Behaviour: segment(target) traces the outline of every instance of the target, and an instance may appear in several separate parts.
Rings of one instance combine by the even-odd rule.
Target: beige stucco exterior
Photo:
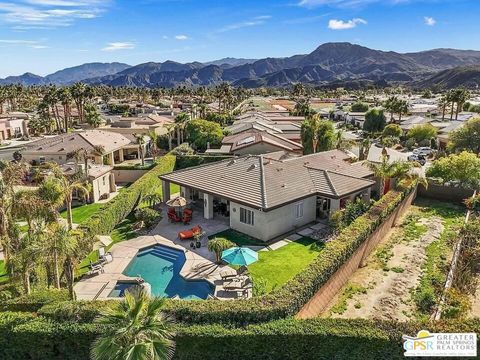
[[[103,195],[108,194],[115,191],[115,186],[114,175],[110,172],[109,172],[97,178],[90,181],[92,185],[92,198],[93,202],[97,202]]]
[[[233,151],[233,154],[238,156],[245,155],[251,155],[264,154],[279,151],[285,150],[284,148],[276,146],[271,144],[265,143],[258,143],[253,145],[239,149]],[[302,152],[301,150],[296,153],[301,154]]]
[[[240,204],[232,202],[230,204],[230,228],[264,241],[268,241],[276,237],[294,230],[316,220],[316,195],[308,198],[294,202],[273,210],[267,212],[256,210]],[[254,226],[240,222],[240,207],[254,212]],[[303,204],[303,216],[296,218],[296,204]]]

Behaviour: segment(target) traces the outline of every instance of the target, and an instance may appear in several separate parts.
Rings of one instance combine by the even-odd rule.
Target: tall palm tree
[[[173,334],[170,321],[161,311],[165,300],[158,298],[149,298],[147,293],[143,290],[126,291],[125,300],[116,304],[112,308],[108,308],[95,322],[102,325],[107,329],[94,341],[91,351],[92,360],[161,360],[173,358],[174,348]]]
[[[396,105],[395,107],[395,111],[399,114],[399,118],[398,122],[400,123],[402,118],[402,115],[405,114],[405,115],[408,114],[409,109],[408,102],[405,100],[399,100]]]
[[[412,177],[411,171],[415,164],[410,162],[404,161],[396,161],[390,162],[388,153],[385,147],[382,151],[382,159],[380,163],[370,163],[368,164],[370,168],[374,173],[375,177],[379,178],[381,182],[380,185],[380,194],[383,196],[390,190],[391,186],[391,179],[396,179],[399,181]]]
[[[43,249],[47,258],[52,258],[55,287],[60,290],[60,275],[59,266],[62,258],[72,253],[76,244],[75,238],[71,236],[71,235],[67,228],[57,223],[54,223],[47,229],[44,243],[43,244]]]
[[[149,131],[148,136],[150,139],[151,148],[151,152],[153,160],[154,162],[156,159],[157,154],[158,156],[158,138],[159,138],[158,134],[154,131]]]
[[[145,164],[145,151],[144,153],[145,138],[144,134],[133,134],[136,140],[139,147],[138,147],[141,160],[141,162],[142,168]]]

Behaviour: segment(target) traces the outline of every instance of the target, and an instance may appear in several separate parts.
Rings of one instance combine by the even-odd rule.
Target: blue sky
[[[480,30],[478,26],[480,0],[137,0],[133,1],[121,0],[0,0],[0,77],[22,74],[27,71],[42,75],[67,67],[95,61],[107,62],[118,61],[134,65],[149,61],[163,61],[169,59],[181,62],[196,61],[207,61],[229,56],[250,58],[277,57],[310,52],[323,43],[333,41],[347,41],[378,49],[404,52],[446,47],[480,50]]]

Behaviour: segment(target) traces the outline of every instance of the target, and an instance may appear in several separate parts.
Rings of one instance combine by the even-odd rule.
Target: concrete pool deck
[[[156,245],[162,245],[184,251],[186,259],[186,261],[180,273],[185,279],[196,280],[202,279],[208,281],[217,287],[221,287],[220,285],[221,281],[220,272],[226,270],[235,273],[233,269],[227,266],[219,265],[204,257],[159,235],[140,236],[140,237],[113,245],[110,250],[113,256],[113,262],[104,265],[104,272],[94,276],[82,278],[75,286],[74,289],[78,300],[99,300],[114,299],[108,296],[113,289],[118,281],[135,279],[124,275],[123,272],[132,260],[141,249]]]

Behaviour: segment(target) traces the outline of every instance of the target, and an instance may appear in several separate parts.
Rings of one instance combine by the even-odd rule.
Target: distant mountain
[[[28,72],[24,74],[19,76],[10,76],[4,79],[0,79],[0,85],[14,84],[18,84],[26,86],[38,85],[43,83],[44,78],[40,76],[30,73],[29,74]]]
[[[253,87],[267,86],[274,87],[283,87],[299,82],[323,87],[340,86],[356,88],[360,86],[384,86],[400,84],[416,86],[427,86],[428,82],[434,84],[439,73],[447,71],[443,76],[457,78],[453,81],[437,80],[447,85],[453,84],[474,86],[475,81],[464,76],[463,67],[480,65],[480,51],[447,49],[438,49],[406,54],[389,51],[382,51],[344,42],[345,43],[328,43],[321,45],[309,54],[303,54],[282,58],[246,59],[226,58],[206,63],[194,62],[184,64],[172,61],[166,61],[162,63],[150,62],[131,67],[124,64],[87,64],[50,75],[43,79],[30,74],[5,79],[3,82],[17,82],[25,84],[52,82],[61,84],[81,80],[91,84],[102,84],[115,86],[164,87],[187,86],[212,86],[224,82],[229,82],[236,86]]]
[[[240,58],[226,57],[228,58],[224,58],[217,60],[203,63],[205,64],[203,65],[214,65],[222,67],[230,67],[237,66],[254,63],[258,59],[250,59]]]
[[[115,62],[113,63],[89,63],[78,66],[65,69],[54,73],[45,77],[45,83],[64,84],[68,84],[96,77],[101,77],[115,74],[131,67],[131,65]]]
[[[64,85],[73,83],[91,78],[108,76],[124,70],[130,68],[130,65],[115,62],[113,63],[89,63],[74,67],[64,69],[43,77],[29,73],[18,76],[12,76],[4,79],[0,79],[0,84],[11,84],[34,85],[40,85],[51,84]]]
[[[480,86],[480,65],[474,65],[470,66],[458,67],[457,68],[441,71],[430,77],[415,84],[415,86],[422,88],[428,88],[435,87],[447,89],[462,86],[472,89],[478,89]]]

